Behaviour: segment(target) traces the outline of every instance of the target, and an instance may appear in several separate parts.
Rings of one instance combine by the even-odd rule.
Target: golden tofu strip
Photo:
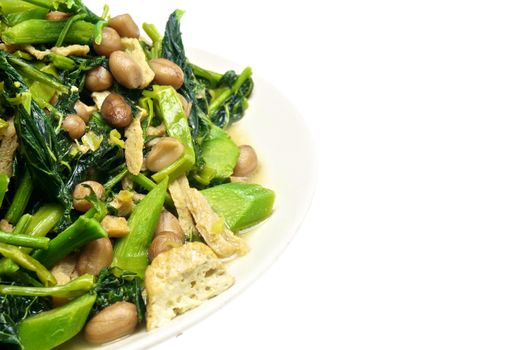
[[[0,135],[1,142],[0,147],[0,174],[4,174],[10,177],[12,174],[12,167],[16,150],[18,146],[18,140],[14,123],[12,118],[8,120],[8,126],[3,131]]]
[[[197,230],[194,224],[192,216],[187,206],[185,193],[184,188],[189,188],[189,184],[186,177],[181,177],[181,178],[173,180],[170,184],[168,189],[177,211],[179,223],[186,237],[191,237]]]
[[[144,140],[141,125],[140,116],[135,118],[131,124],[126,128],[125,135],[126,139],[125,144],[125,154],[126,164],[129,172],[134,175],[138,175],[140,172],[144,161],[143,156]]]
[[[190,213],[196,228],[207,244],[219,257],[224,258],[235,256],[242,256],[248,252],[248,247],[245,241],[238,237],[231,231],[227,227],[223,218],[218,215],[211,207],[206,198],[197,190],[190,187],[187,178],[183,177],[174,181],[172,184],[177,195],[177,198],[173,198],[174,202],[179,214],[179,222],[183,225],[177,202],[184,205],[183,210],[184,221],[186,221],[188,216],[187,211]]]

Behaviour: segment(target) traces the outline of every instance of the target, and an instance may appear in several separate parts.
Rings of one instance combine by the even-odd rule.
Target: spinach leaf
[[[94,290],[97,294],[97,298],[91,313],[93,314],[119,301],[125,301],[136,304],[139,323],[145,322],[145,315],[146,311],[144,301],[142,297],[142,280],[135,273],[123,271],[117,268],[104,268],[99,275]]]
[[[171,14],[168,20],[162,46],[162,57],[170,60],[176,63],[183,70],[185,78],[183,85],[178,91],[192,104],[190,115],[188,117],[188,121],[192,131],[192,136],[196,153],[196,167],[201,168],[203,164],[201,149],[201,145],[203,141],[209,133],[209,124],[206,117],[207,105],[206,92],[205,85],[199,82],[195,77],[191,65],[186,56],[184,46],[182,40],[182,34],[180,28],[180,20],[184,12],[181,10],[177,10]]]
[[[17,333],[16,323],[12,319],[10,316],[4,313],[0,313],[0,344],[2,344],[2,348],[6,347],[8,349],[19,349],[21,344],[19,339]]]
[[[251,77],[251,70],[248,66],[239,76],[232,70],[228,71],[222,75],[194,65],[192,65],[194,73],[198,80],[206,85],[206,95],[208,102],[208,111],[209,117],[214,124],[222,128],[226,128],[242,119],[248,106],[248,99],[253,91],[254,83]]]
[[[19,154],[31,174],[36,188],[44,189],[48,199],[57,200],[66,208],[71,208],[71,197],[60,174],[61,164],[60,152],[57,146],[57,138],[50,120],[43,110],[31,99],[25,79],[20,75],[8,61],[8,54],[0,50],[0,75],[3,79],[5,85],[3,93],[6,100],[14,102],[10,104],[15,111],[15,125],[20,144]]]
[[[99,113],[94,113],[91,118],[87,126],[88,132],[92,132],[102,139],[102,141],[97,149],[93,152],[89,152],[78,157],[73,165],[73,169],[66,183],[68,189],[72,189],[76,184],[85,180],[89,172],[90,177],[99,180],[103,183],[107,180],[108,174],[114,169],[124,162],[124,152],[119,146],[109,142],[109,134],[112,130],[110,126],[104,121]]]
[[[51,309],[51,303],[48,298],[38,297],[31,297],[7,295],[0,295],[0,344],[2,349],[20,349],[21,346],[19,338],[17,334],[17,324],[28,317]]]

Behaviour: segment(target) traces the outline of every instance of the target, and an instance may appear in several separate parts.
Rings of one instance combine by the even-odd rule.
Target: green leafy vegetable
[[[225,128],[242,119],[248,106],[248,99],[252,92],[254,85],[253,79],[251,77],[252,72],[250,67],[245,68],[239,76],[233,71],[229,71],[222,75],[202,68],[192,64],[192,66],[195,76],[207,87],[208,111],[208,116],[214,124],[222,128]]]
[[[26,1],[14,0],[0,0],[0,7],[1,9],[3,14],[6,15],[19,12],[17,13],[28,11],[30,11],[38,8],[38,6],[36,6]]]
[[[226,181],[232,173],[239,154],[237,147],[225,132],[219,128],[225,128],[242,118],[248,105],[247,100],[253,89],[252,71],[248,66],[239,76],[232,71],[228,71],[223,75],[190,64],[186,57],[180,29],[180,22],[183,12],[177,9],[170,17],[168,21],[162,47],[162,56],[176,62],[184,72],[185,78],[183,85],[179,91],[192,105],[188,121],[192,131],[196,163],[190,174],[192,178],[192,183],[201,188]],[[163,171],[152,178],[165,176]]]
[[[0,344],[2,345],[2,349],[16,349],[20,348],[21,344],[17,331],[18,323],[30,316],[38,314],[48,310],[51,308],[51,303],[47,298],[37,297],[30,297],[7,295],[0,295]]]
[[[33,184],[29,172],[25,171],[23,176],[18,186],[13,200],[6,214],[5,219],[9,222],[15,224],[17,223],[25,210],[29,201],[33,188]]]
[[[4,16],[2,20],[3,23],[10,27],[14,26],[17,24],[27,20],[34,19],[44,19],[48,12],[46,9],[39,8],[24,10],[26,11],[21,11],[9,13],[5,13],[3,6],[1,11],[4,12]],[[1,1],[0,6],[1,8]]]
[[[35,237],[27,236],[22,234],[18,234],[8,233],[0,231],[0,243],[4,243],[12,245],[27,247],[41,249],[47,249],[49,244],[49,238],[43,237]]]
[[[66,27],[66,22],[62,21],[51,21],[43,19],[31,19],[20,23],[3,31],[1,37],[4,42],[9,45],[38,44],[55,44],[59,39],[61,34]],[[85,21],[76,21],[71,26],[63,40],[65,43],[74,44],[88,44],[92,41],[95,34],[95,25]]]
[[[0,254],[27,270],[35,272],[41,282],[46,286],[56,285],[56,280],[52,274],[41,263],[14,246],[8,245],[9,244],[0,243]]]
[[[75,279],[66,284],[52,287],[31,287],[11,285],[4,285],[0,284],[0,294],[5,295],[32,296],[53,296],[67,298],[73,298],[84,294],[95,286],[94,276],[87,274]]]
[[[73,337],[81,331],[88,317],[97,296],[88,293],[60,307],[34,315],[23,320],[18,327],[18,331],[20,342],[25,350],[49,350],[65,342]]]
[[[267,218],[271,215],[275,199],[275,192],[256,184],[236,182],[232,182],[203,190],[202,193],[216,212],[224,217],[227,224],[232,231],[236,232],[243,230],[256,224]]]
[[[10,181],[8,176],[5,174],[0,174],[0,207],[1,207],[6,193],[8,189],[9,181]]]
[[[174,62],[183,70],[185,79],[183,85],[178,91],[185,97],[187,101],[192,103],[192,108],[188,117],[188,122],[192,130],[192,136],[196,153],[196,159],[197,167],[202,166],[202,161],[200,151],[200,144],[207,135],[209,128],[209,124],[206,120],[206,116],[207,104],[205,87],[196,80],[191,65],[186,57],[184,46],[182,40],[182,35],[180,27],[180,20],[185,12],[177,10],[171,14],[166,25],[166,30],[162,45],[162,57],[170,60]]]
[[[37,237],[43,237],[47,235],[55,226],[60,220],[64,213],[63,209],[60,205],[54,204],[46,204],[42,206],[32,215],[31,220],[27,228],[26,233],[28,236]]]
[[[42,263],[45,267],[51,267],[63,258],[73,251],[96,239],[107,237],[107,234],[98,221],[94,219],[81,216],[69,227],[54,238],[51,241],[47,250],[40,250],[34,253],[33,257]]]
[[[204,193],[232,228],[239,229],[258,222],[268,215],[273,205],[273,192],[217,185],[229,182],[240,151],[224,129],[243,117],[254,85],[249,66],[239,74],[233,71],[220,74],[190,63],[185,53],[180,26],[183,11],[177,10],[169,18],[163,37],[151,23],[143,26],[152,43],[138,39],[147,59],[166,58],[176,63],[184,72],[185,78],[181,89],[155,85],[142,89],[127,89],[116,81],[109,90],[122,95],[140,121],[146,147],[142,149],[144,157],[158,137],[168,136],[177,139],[184,147],[183,156],[154,174],[145,168],[137,175],[129,174],[127,167],[135,150],[131,133],[108,124],[101,114],[90,108],[81,114],[78,101],[90,106],[96,98],[85,87],[87,72],[96,67],[108,67],[108,58],[97,55],[94,49],[84,57],[64,56],[52,46],[101,44],[102,30],[107,24],[108,6],[99,17],[88,9],[81,0],[0,0],[0,115],[0,131],[9,128],[8,118],[13,118],[18,146],[12,159],[7,159],[14,175],[0,174],[0,204],[6,222],[14,225],[14,230],[3,229],[0,234],[0,349],[51,350],[79,333],[89,317],[116,302],[125,301],[136,304],[139,322],[145,322],[145,304],[142,297],[144,274],[148,264],[148,252],[162,209],[175,210],[173,201],[167,191],[169,181],[187,175],[192,186],[208,191]],[[60,286],[49,270],[65,257],[80,250],[91,241],[108,236],[101,223],[109,211],[119,210],[119,215],[128,215],[129,234],[115,240],[111,268],[103,269],[97,277],[85,275]],[[98,199],[93,193],[85,197],[93,206],[85,213],[73,209],[73,189],[87,179],[104,184],[105,193]],[[71,127],[63,122],[70,114],[78,114],[85,122],[80,136],[74,139],[64,130]],[[48,11],[61,11],[67,14],[63,20],[47,20]],[[67,304],[51,309],[50,297],[70,299]],[[116,193],[127,193],[129,201],[116,197]],[[199,239],[197,231],[188,240]],[[180,95],[189,103],[183,106]],[[41,58],[32,48],[43,53]]]
[[[113,268],[109,269],[105,268],[100,272],[94,290],[97,294],[97,298],[94,306],[92,310],[92,315],[107,307],[119,301],[125,301],[136,304],[139,323],[143,323],[145,320],[145,316],[146,310],[144,301],[142,297],[142,284],[143,282],[135,273],[123,271],[118,268]]]
[[[187,173],[191,169],[195,162],[195,154],[190,129],[182,105],[174,88],[170,86],[162,86],[154,85],[152,91],[144,91],[145,98],[150,98],[153,102],[156,114],[163,120],[168,136],[175,138],[184,146],[184,152],[180,158],[174,163],[152,176],[155,181],[159,182],[168,177],[176,178]]]
[[[71,207],[72,201],[69,192],[60,174],[61,166],[56,134],[49,119],[44,112],[28,95],[28,88],[23,77],[19,74],[9,62],[7,53],[0,51],[0,68],[2,68],[0,75],[4,77],[4,97],[11,100],[16,99],[16,103],[12,105],[16,114],[15,125],[20,144],[19,154],[24,160],[33,180],[35,187],[45,189],[44,193],[52,200],[57,200],[67,209]]]
[[[148,263],[148,249],[153,237],[154,232],[162,210],[168,185],[167,179],[165,179],[146,195],[134,208],[128,222],[130,233],[117,241],[114,247],[114,252],[112,266],[135,273],[142,279]]]

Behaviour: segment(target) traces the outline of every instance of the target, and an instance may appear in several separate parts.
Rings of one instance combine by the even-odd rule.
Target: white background
[[[268,78],[294,102],[310,126],[317,144],[319,163],[319,185],[312,208],[295,240],[266,274],[238,298],[198,325],[155,349],[293,349],[312,348],[335,349],[523,349],[525,345],[525,249],[524,242],[525,176],[524,158],[525,34],[524,8],[519,1],[385,1],[233,1],[157,1],[124,1],[120,7],[141,13],[141,19],[177,7],[188,10],[183,20],[184,43],[252,66],[255,72]]]

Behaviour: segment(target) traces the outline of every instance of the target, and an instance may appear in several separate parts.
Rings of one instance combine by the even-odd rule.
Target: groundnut
[[[50,271],[55,278],[57,283],[56,286],[68,284],[76,275],[75,271],[77,263],[77,257],[74,253],[62,258],[62,259],[52,267]],[[52,296],[53,306],[57,307],[66,303],[69,301],[69,298],[62,296]]]
[[[148,250],[148,257],[151,262],[154,258],[163,252],[167,251],[174,247],[181,246],[184,242],[179,239],[175,233],[169,232],[165,232],[157,236],[153,240]]]
[[[257,167],[258,160],[255,151],[251,146],[247,145],[243,145],[239,147],[240,154],[233,174],[233,176],[244,177],[251,175]]]
[[[113,255],[113,250],[110,238],[100,238],[89,243],[82,248],[76,267],[77,271],[80,275],[87,274],[98,275],[103,268],[108,267],[111,263]]]
[[[89,210],[92,206],[90,202],[84,198],[88,196],[93,192],[95,193],[96,197],[100,199],[104,193],[104,187],[99,183],[95,181],[85,181],[78,184],[75,187],[72,195],[73,199],[73,205],[75,209],[81,212],[85,212]]]
[[[75,140],[81,138],[85,133],[86,129],[86,125],[84,121],[80,116],[74,114],[68,116],[63,120],[62,127],[65,131],[69,134],[70,138]]]
[[[85,104],[79,100],[78,99],[75,103],[74,107],[75,111],[80,118],[85,122],[89,122],[91,115],[92,112],[94,107],[89,107]]]
[[[117,31],[121,37],[135,38],[139,38],[140,34],[139,28],[133,20],[129,14],[124,14],[111,18],[108,22],[109,26]]]
[[[122,301],[113,304],[105,308],[93,317],[86,325],[84,332],[85,339],[89,342],[95,344],[100,344],[108,342],[133,333],[138,323],[137,311],[135,305],[131,303]]]
[[[85,85],[88,90],[92,92],[98,92],[108,90],[112,86],[113,82],[113,76],[108,70],[101,66],[95,68],[90,70],[86,75],[86,81]]]
[[[161,170],[170,165],[180,158],[184,152],[184,146],[181,142],[174,138],[168,137],[163,138],[153,146],[146,158],[146,166],[148,170],[156,172]]]
[[[177,218],[173,214],[166,210],[164,210],[160,215],[159,220],[156,227],[155,236],[158,236],[164,233],[168,232],[173,233],[180,238],[182,244],[184,241],[184,233]]]
[[[170,85],[177,89],[181,87],[184,81],[184,74],[181,68],[175,63],[167,59],[161,58],[157,58],[149,61],[150,66],[155,74],[154,83],[161,85]]]
[[[121,128],[127,127],[131,123],[132,119],[132,112],[131,108],[125,100],[120,94],[112,93],[107,96],[102,105],[101,110],[102,115],[105,120],[114,127]]]
[[[112,53],[109,60],[109,66],[110,70],[114,77],[120,84],[129,89],[135,89],[139,88],[142,82],[143,78],[143,74],[140,65],[134,61],[130,54],[122,51],[117,51]]]
[[[102,31],[102,40],[100,44],[93,44],[94,49],[97,54],[109,57],[113,52],[117,51],[122,49],[121,37],[116,30],[110,27],[105,27]]]
[[[50,21],[60,21],[68,19],[71,15],[70,13],[67,13],[59,11],[51,11],[46,15],[46,19]]]

